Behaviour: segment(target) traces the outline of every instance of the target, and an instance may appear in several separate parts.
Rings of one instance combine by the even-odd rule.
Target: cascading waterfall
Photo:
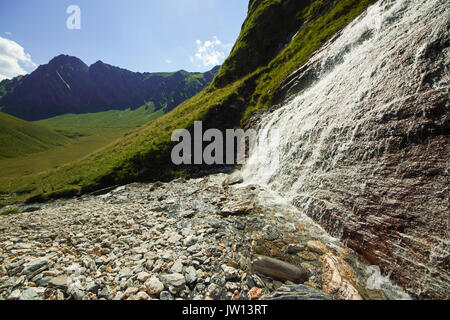
[[[252,153],[242,171],[245,181],[267,186],[295,204],[308,214],[320,199],[324,203],[324,208],[343,211],[358,207],[361,198],[351,199],[354,193],[363,193],[370,186],[366,179],[376,179],[377,173],[386,169],[386,165],[372,159],[381,157],[389,151],[387,145],[381,146],[376,143],[384,133],[377,129],[377,123],[382,123],[391,118],[401,118],[395,108],[421,91],[448,93],[449,76],[447,70],[427,75],[427,60],[429,48],[448,32],[450,9],[446,0],[399,0],[395,1],[380,1],[371,7],[311,58],[307,66],[305,80],[299,81],[295,91],[280,108],[263,116],[258,127],[259,134]],[[343,236],[342,222],[335,219],[333,228],[336,236]],[[320,221],[330,219],[324,213],[314,218]],[[448,55],[444,54],[444,64],[448,62]]]
[[[354,137],[362,123],[378,114],[381,118],[392,102],[406,99],[418,90],[417,86],[401,87],[392,82],[392,88],[380,87],[391,69],[395,69],[395,61],[390,61],[392,53],[398,47],[404,46],[411,33],[419,34],[425,25],[434,25],[436,30],[446,27],[448,21],[442,20],[443,12],[449,14],[444,1],[434,0],[417,1],[401,0],[399,1],[382,1],[369,8],[367,12],[348,26],[337,39],[310,61],[315,67],[317,81],[305,88],[287,104],[265,117],[261,122],[254,150],[243,170],[244,177],[247,182],[269,185],[275,190],[280,191],[287,197],[293,199],[302,189],[305,180],[311,178],[310,171],[319,169],[324,174],[332,174],[331,170],[345,155]],[[432,41],[433,34],[424,34],[421,45],[417,46],[417,57],[427,43]],[[366,97],[377,95],[377,104],[365,104]],[[414,74],[421,71],[413,63],[409,72]],[[380,92],[381,89],[389,91]]]

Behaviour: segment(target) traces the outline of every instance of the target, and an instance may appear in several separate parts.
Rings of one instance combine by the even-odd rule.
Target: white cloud
[[[173,61],[169,59],[165,59],[165,62],[170,65],[171,63],[172,65]]]
[[[32,61],[30,54],[25,52],[24,48],[17,43],[11,40],[0,37],[0,81],[5,79],[9,79],[19,75],[27,74],[27,72],[24,68],[30,69],[34,69],[37,65]]]
[[[220,65],[225,59],[228,55],[231,49],[232,45],[230,44],[223,44],[215,35],[212,40],[207,40],[203,42],[200,40],[196,40],[197,50],[196,54],[194,56],[190,56],[190,60],[193,64],[196,61],[201,63],[202,66],[207,67],[211,66]]]
[[[13,35],[12,34],[11,32],[6,31],[5,34],[9,36]]]

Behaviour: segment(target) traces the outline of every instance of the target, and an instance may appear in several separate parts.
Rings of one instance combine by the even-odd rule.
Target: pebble
[[[123,295],[123,299],[125,299],[134,295],[139,291],[139,288],[135,287],[131,287],[127,289],[126,290]]]
[[[138,272],[137,279],[141,282],[145,282],[152,276],[149,273],[145,272],[140,272],[139,274]]]
[[[142,291],[140,291],[136,296],[136,300],[149,300],[150,298],[150,296],[146,293]]]
[[[249,292],[248,294],[250,299],[253,300],[260,299],[262,297],[263,291],[261,288],[253,287]]]
[[[197,273],[196,269],[192,266],[188,266],[185,271],[185,277],[186,281],[188,284],[192,284],[196,282],[197,278]]]
[[[38,295],[35,289],[33,288],[28,288],[22,292],[19,298],[19,300],[36,300],[38,299]]]
[[[162,278],[165,283],[167,286],[171,286],[177,288],[179,288],[185,285],[186,281],[185,276],[179,273],[176,273],[172,274],[162,275]]]
[[[174,300],[174,298],[171,293],[167,291],[162,291],[164,292],[161,292],[160,296],[160,300]]]
[[[226,281],[227,280],[232,280],[237,278],[239,274],[238,275],[238,270],[232,267],[224,265],[225,266],[222,266],[223,271],[224,271]]]
[[[145,287],[148,293],[149,294],[153,296],[158,296],[164,289],[164,285],[158,278],[154,276],[145,282]]]
[[[60,277],[55,277],[50,279],[48,282],[48,286],[63,290],[67,290],[68,282],[68,277],[66,276],[58,276]]]
[[[197,238],[194,236],[191,235],[189,236],[185,239],[183,243],[184,245],[189,247],[193,245],[197,242]]]
[[[182,272],[183,266],[182,262],[180,261],[182,260],[177,260],[173,265],[170,270],[173,273],[178,273],[178,274]]]
[[[110,290],[106,285],[103,289],[98,292],[98,296],[100,298],[110,299],[112,295],[111,291]],[[89,288],[88,291],[95,293],[97,291],[98,291],[98,286],[94,285]]]

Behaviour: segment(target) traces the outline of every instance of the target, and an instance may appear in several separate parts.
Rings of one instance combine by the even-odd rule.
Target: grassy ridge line
[[[69,143],[70,139],[52,130],[0,112],[0,159],[12,158],[33,153],[44,151],[56,146],[60,146]]]
[[[286,77],[306,62],[310,56],[335,34],[363,12],[374,0],[342,0],[340,1],[317,1],[306,7],[300,12],[293,12],[306,22],[295,38],[268,64],[258,68],[242,78],[222,87],[213,84],[169,113],[137,130],[103,150],[75,163],[54,171],[28,179],[12,180],[0,187],[0,193],[16,192],[17,194],[2,201],[8,203],[25,200],[31,197],[36,200],[62,196],[68,196],[115,184],[124,183],[140,180],[148,180],[167,179],[183,173],[181,168],[173,167],[170,160],[170,152],[173,144],[170,140],[172,131],[179,128],[190,128],[195,120],[202,120],[210,127],[233,127],[249,118],[254,112],[271,106],[275,92]],[[260,10],[271,10],[267,0],[254,3],[246,21],[251,20],[251,14],[261,14]],[[244,24],[242,33],[251,33],[251,29],[258,26]],[[227,65],[228,59],[223,66],[225,74],[234,70]],[[245,47],[246,43],[234,45]],[[285,3],[298,0],[284,0]]]

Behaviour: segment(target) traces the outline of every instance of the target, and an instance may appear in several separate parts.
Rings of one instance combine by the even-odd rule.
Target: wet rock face
[[[374,154],[372,158],[356,162],[362,166],[349,173],[349,168],[355,165],[355,157],[361,156],[371,148],[366,141],[357,139],[353,142],[354,154],[333,169],[335,175],[321,181],[322,186],[329,189],[324,198],[313,200],[305,196],[298,196],[294,201],[298,207],[304,207],[308,202],[307,213],[333,234],[344,240],[347,245],[363,255],[372,264],[381,266],[385,273],[391,273],[398,282],[422,298],[447,298],[450,289],[448,264],[449,254],[448,233],[448,187],[447,164],[449,139],[447,135],[424,133],[423,128],[428,125],[435,126],[437,131],[444,130],[445,122],[448,129],[448,114],[442,113],[449,99],[448,95],[436,92],[429,92],[412,97],[396,107],[405,118],[376,126],[378,136],[383,137],[372,141],[373,148],[390,150],[383,154]],[[424,106],[435,115],[439,115],[437,119],[424,119],[422,114]],[[346,180],[346,189],[331,187]],[[406,141],[415,137],[419,139],[414,143]],[[395,128],[396,133],[387,133]]]
[[[450,292],[450,249],[448,225],[448,166],[450,138],[449,90],[450,78],[450,41],[448,31],[448,7],[441,1],[380,1],[314,56],[309,63],[286,81],[283,88],[289,98],[285,106],[264,117],[260,125],[266,137],[279,137],[279,139],[260,139],[258,148],[270,155],[278,154],[279,166],[268,166],[275,158],[250,162],[243,170],[244,178],[254,183],[270,185],[325,228],[329,233],[342,239],[349,246],[364,256],[371,264],[380,266],[384,274],[389,274],[415,297],[448,299]]]

